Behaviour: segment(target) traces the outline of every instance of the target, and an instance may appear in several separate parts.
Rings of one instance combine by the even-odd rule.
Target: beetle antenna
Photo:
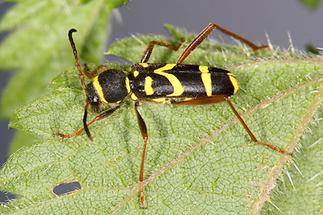
[[[77,31],[77,30],[73,28],[68,31],[68,35],[69,41],[71,45],[75,61],[75,65],[79,73],[80,80],[82,89],[83,89],[84,95],[86,94],[85,91],[85,75],[82,69],[78,55],[78,54],[73,38],[72,34]],[[88,111],[87,111],[89,104],[88,100],[86,99],[84,106],[83,124],[84,128],[84,129],[89,139],[92,141],[93,139],[88,127],[87,122],[87,115]]]
[[[85,90],[85,76],[82,69],[78,55],[78,54],[73,38],[72,34],[77,31],[77,30],[73,28],[68,31],[68,36],[72,49],[75,61],[75,65],[79,73],[80,80],[82,89]]]

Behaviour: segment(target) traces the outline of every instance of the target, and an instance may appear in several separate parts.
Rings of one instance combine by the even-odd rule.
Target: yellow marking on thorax
[[[125,78],[125,83],[127,91],[127,93],[130,93],[131,89],[130,90],[130,85],[128,77]]]
[[[135,101],[139,100],[138,99],[138,98],[133,92],[131,95],[131,99]]]
[[[138,72],[137,70],[133,72],[134,77],[137,77],[139,74],[139,70]]]
[[[201,78],[204,85],[204,86],[207,96],[212,96],[212,85],[211,74],[210,74],[207,66],[199,66],[199,69],[201,73]]]
[[[235,75],[231,73],[228,73],[229,78],[234,88],[234,94],[236,94],[237,90],[238,92],[239,86],[237,80],[235,77]]]
[[[96,76],[95,78],[94,76],[92,83],[101,102],[108,104],[108,103],[105,98],[104,95],[102,88],[98,80],[98,76]]]
[[[154,89],[153,91],[152,84],[153,80],[150,76],[146,76],[148,77],[145,77],[145,81],[144,88],[146,95],[153,95],[154,93]]]
[[[148,63],[140,63],[138,64],[145,68],[147,68],[149,66]]]
[[[164,71],[170,70],[176,66],[176,64],[166,64],[165,66],[155,70],[154,69],[154,73],[166,77],[173,87],[174,90],[172,94],[166,95],[169,96],[179,96],[183,94],[184,90],[184,89],[182,85],[176,76],[172,74],[166,72]]]

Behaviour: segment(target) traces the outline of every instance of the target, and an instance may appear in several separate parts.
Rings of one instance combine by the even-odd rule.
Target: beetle
[[[132,65],[130,71],[126,72],[120,70],[108,68],[104,65],[100,65],[91,73],[85,64],[82,68],[72,35],[77,29],[69,29],[68,36],[73,52],[76,66],[79,73],[82,88],[85,94],[83,122],[83,127],[70,134],[57,134],[63,138],[70,138],[78,136],[85,131],[89,139],[94,140],[88,127],[97,121],[108,117],[124,104],[124,101],[130,98],[133,102],[136,116],[143,140],[143,146],[140,165],[139,182],[139,198],[140,204],[143,208],[145,204],[144,185],[144,168],[148,139],[148,133],[146,124],[139,111],[138,108],[142,102],[152,102],[161,104],[184,105],[198,105],[213,104],[221,102],[226,102],[254,143],[265,146],[281,154],[289,155],[288,152],[273,145],[258,140],[230,101],[230,97],[237,93],[239,86],[235,75],[225,69],[203,65],[199,65],[183,64],[184,60],[188,57],[193,50],[200,45],[202,41],[206,39],[211,32],[216,29],[240,41],[248,46],[255,51],[256,50],[269,47],[267,45],[259,46],[237,34],[215,23],[210,23],[197,35],[181,54],[175,63],[166,63],[164,64],[148,62],[153,50],[156,45],[168,48],[176,51],[180,48],[181,44],[177,45],[170,44],[162,41],[150,41],[145,50],[140,62]],[[88,108],[99,114],[87,123]],[[85,85],[85,78],[90,78],[91,82]]]

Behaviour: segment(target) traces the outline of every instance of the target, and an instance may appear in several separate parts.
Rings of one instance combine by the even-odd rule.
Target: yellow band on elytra
[[[176,66],[176,64],[166,64],[165,66],[158,69],[154,70],[154,73],[166,77],[173,87],[173,93],[172,93],[166,96],[179,96],[183,94],[184,90],[184,89],[181,83],[175,75],[165,72],[166,71],[170,70]]]
[[[207,96],[212,96],[212,85],[211,74],[210,74],[207,66],[199,66],[199,70],[201,71],[201,78],[204,85],[204,86]]]

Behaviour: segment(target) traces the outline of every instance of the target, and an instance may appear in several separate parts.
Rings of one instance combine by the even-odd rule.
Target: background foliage
[[[11,118],[15,110],[21,106],[44,94],[48,88],[48,83],[57,75],[74,64],[67,38],[67,31],[72,27],[76,28],[81,33],[77,40],[82,59],[86,62],[98,64],[100,63],[105,43],[108,34],[107,29],[110,16],[113,9],[125,3],[127,1],[117,0],[107,1],[103,0],[95,1],[87,1],[61,0],[55,1],[45,0],[43,1],[31,0],[25,1],[9,1],[16,3],[13,7],[2,19],[0,23],[0,31],[11,31],[10,35],[0,46],[0,69],[7,70],[16,71],[16,75],[11,79],[1,98],[0,109],[0,116],[3,118]],[[31,145],[36,137],[18,131],[11,147],[11,153],[23,145]]]

